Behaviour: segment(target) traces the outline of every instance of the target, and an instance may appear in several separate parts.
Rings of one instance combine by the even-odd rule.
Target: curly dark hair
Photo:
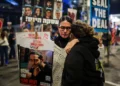
[[[73,22],[71,29],[71,33],[77,38],[83,37],[86,36],[93,36],[94,34],[94,28],[86,23],[79,20],[77,20]]]

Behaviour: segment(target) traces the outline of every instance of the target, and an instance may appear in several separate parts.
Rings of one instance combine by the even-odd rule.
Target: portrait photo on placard
[[[44,18],[48,19],[52,19],[53,11],[51,8],[46,8],[45,13],[43,14],[45,14]]]
[[[24,5],[32,5],[32,0],[24,0]]]
[[[68,16],[69,16],[73,19],[71,20],[76,20],[77,10],[75,9],[68,8]]]
[[[37,7],[34,7],[33,13],[33,17],[37,18],[41,18],[43,15],[43,8],[41,7],[35,6]]]
[[[54,8],[54,12],[53,19],[60,19],[62,16],[62,11],[57,9],[55,10]]]
[[[56,1],[54,5],[54,9],[62,10],[63,6],[63,3],[60,1]]]
[[[45,7],[48,8],[53,8],[53,0],[45,0]]]
[[[26,16],[31,17],[32,15],[32,6],[24,6],[22,12],[23,10],[22,14],[23,12],[22,16]]]
[[[43,7],[44,5],[44,1],[42,0],[34,0],[34,6],[39,6]]]

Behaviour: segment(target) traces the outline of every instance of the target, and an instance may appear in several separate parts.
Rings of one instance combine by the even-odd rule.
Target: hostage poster
[[[20,72],[19,70],[20,83],[23,84],[31,86],[51,86],[52,80],[52,69],[53,53],[53,49],[54,45],[53,41],[50,40],[50,35],[49,33],[41,32],[36,33],[34,32],[24,32],[20,33],[16,33],[17,37],[17,43],[19,47],[18,48],[18,56],[20,61],[19,62],[19,66]]]
[[[22,9],[22,15],[20,19],[20,27],[23,32],[24,30],[27,31],[34,32],[32,31],[42,32],[41,27],[42,29],[43,24],[55,24],[55,25],[59,24],[59,19],[62,15],[62,3],[61,1],[47,0],[23,0]]]

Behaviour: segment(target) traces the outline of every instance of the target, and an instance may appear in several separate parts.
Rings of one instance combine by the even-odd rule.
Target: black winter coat
[[[79,43],[78,43],[72,48],[70,52],[67,56],[65,61],[63,73],[62,80],[62,86],[103,86],[104,78],[104,73],[100,63],[98,59],[99,55],[98,47],[98,43],[99,43],[97,39],[90,37],[83,37],[85,38],[81,38]]]

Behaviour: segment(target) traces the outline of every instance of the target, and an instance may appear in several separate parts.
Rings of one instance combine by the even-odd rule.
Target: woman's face
[[[35,12],[37,15],[40,15],[40,8],[37,8]]]
[[[69,22],[65,20],[66,21],[62,21],[60,24],[59,28],[58,29],[59,33],[62,38],[68,38],[70,36],[71,28],[71,23],[69,23]]]

